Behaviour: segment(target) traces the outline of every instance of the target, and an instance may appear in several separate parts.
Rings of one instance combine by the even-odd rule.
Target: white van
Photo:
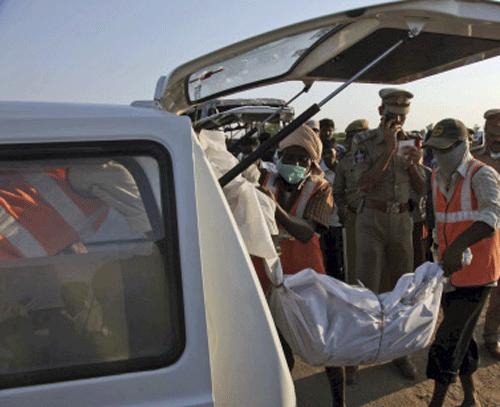
[[[30,103],[0,103],[2,142],[0,177],[2,208],[2,238],[11,244],[1,244],[0,307],[0,406],[50,405],[67,406],[157,405],[188,406],[240,405],[293,406],[295,402],[292,382],[284,361],[270,314],[241,239],[213,173],[192,131],[189,119],[156,110],[121,106],[94,106]],[[20,210],[13,209],[5,202],[15,202],[27,212],[33,209],[21,199],[27,194],[43,208],[45,200],[54,209],[66,204],[64,218],[82,216],[80,207],[64,202],[69,198],[75,202],[74,194],[63,194],[57,187],[65,179],[87,206],[98,200],[106,209],[95,233],[77,231],[84,250],[65,248],[56,253],[43,241],[45,224],[58,219],[34,219],[38,226],[27,225]],[[35,250],[20,241],[27,231],[39,241]],[[53,234],[68,233],[60,227]]]
[[[255,37],[189,62],[158,81],[154,102],[123,106],[0,102],[0,406],[8,406],[234,406],[295,406],[294,385],[285,363],[276,330],[243,241],[217,179],[187,118],[177,116],[193,106],[231,93],[274,82],[297,79],[307,83],[315,80],[400,84],[500,54],[500,4],[488,1],[418,0],[371,7],[318,18]],[[276,137],[282,137],[315,114],[328,99],[311,107]],[[255,154],[270,146],[267,141]]]

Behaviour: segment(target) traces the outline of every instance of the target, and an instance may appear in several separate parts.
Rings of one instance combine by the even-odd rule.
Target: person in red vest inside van
[[[500,277],[500,238],[498,232],[500,225],[500,176],[493,168],[473,158],[469,151],[468,130],[461,121],[453,119],[445,119],[436,124],[430,136],[424,145],[431,148],[439,166],[433,173],[432,184],[437,232],[439,256],[445,274],[448,278],[445,288],[442,303],[444,318],[437,331],[435,339],[429,350],[427,369],[427,376],[435,381],[434,393],[429,407],[442,407],[449,386],[459,376],[464,394],[463,407],[479,406],[472,375],[478,369],[478,347],[472,336],[479,317],[490,293]],[[465,263],[465,255],[468,248],[472,252],[472,258],[470,264]]]
[[[95,249],[90,247],[90,239],[97,237],[97,241],[105,243],[109,240],[122,238],[127,229],[131,236],[147,236],[151,229],[137,185],[133,177],[123,165],[106,159],[98,163],[95,159],[87,163],[58,168],[44,167],[34,162],[26,162],[22,168],[0,168],[0,261],[23,264],[23,259],[27,259],[35,276],[39,271],[31,259],[41,259],[43,265],[45,257],[61,258],[65,255],[86,253]],[[47,357],[51,360],[65,363],[69,360],[99,360],[105,357],[113,357],[119,336],[113,336],[105,320],[101,299],[106,291],[98,287],[99,278],[110,269],[89,267],[88,272],[71,274],[72,263],[63,262],[58,275],[55,267],[53,276],[59,275],[65,278],[47,278],[46,285],[30,297],[21,300],[0,294],[0,371],[9,371],[39,364]],[[46,332],[50,332],[50,340],[42,348],[35,347],[35,336],[29,312],[42,317]],[[6,267],[0,275],[0,293],[9,292],[9,275],[17,274]],[[35,298],[49,301],[52,306],[28,310],[25,306]]]
[[[145,233],[150,227],[137,186],[132,176],[123,166],[113,161],[100,164],[75,166],[69,169],[65,168],[36,169],[32,170],[0,170],[0,260],[48,256],[60,253],[84,253],[87,251],[82,241],[97,232],[108,215],[111,206],[124,215],[132,233]]]

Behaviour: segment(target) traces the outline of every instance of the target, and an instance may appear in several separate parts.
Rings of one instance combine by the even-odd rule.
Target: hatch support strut
[[[318,104],[314,104],[291,122],[271,138],[262,144],[258,148],[225,174],[219,178],[219,182],[222,188],[245,170],[268,150],[276,145],[313,116],[320,111],[320,108],[348,86],[360,76],[391,53],[400,46],[418,35],[423,27],[422,23],[408,23],[410,30],[397,42],[378,57],[363,68]]]

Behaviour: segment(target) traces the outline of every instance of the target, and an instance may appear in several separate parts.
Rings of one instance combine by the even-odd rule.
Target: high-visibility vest
[[[280,256],[284,274],[293,274],[306,268],[313,268],[317,273],[325,274],[324,263],[319,241],[319,234],[315,233],[311,239],[306,243],[302,243],[296,239],[284,240],[280,243],[282,255]],[[328,182],[322,178],[315,182],[307,179],[303,186],[299,196],[289,212],[292,215],[302,218],[306,207],[310,199],[318,189]],[[266,176],[263,185],[267,187],[277,196],[278,189],[276,181],[278,174],[270,171]]]
[[[102,200],[82,198],[73,191],[67,181],[65,169],[51,169],[46,171],[26,172],[13,172],[9,174],[2,174],[0,178],[0,259],[4,260],[17,258],[47,256],[55,254],[68,246],[81,241],[96,232],[107,216],[109,208]]]
[[[439,260],[444,250],[477,219],[479,214],[477,200],[471,185],[472,177],[484,164],[477,160],[472,160],[469,165],[465,176],[458,181],[449,204],[434,180],[438,169],[433,172],[432,182],[439,247]],[[500,277],[500,239],[497,232],[494,237],[484,239],[470,247],[472,254],[472,262],[452,275],[451,281],[454,286],[479,286],[497,281]]]
[[[319,240],[319,236],[316,232],[308,243],[304,244],[294,238],[290,240],[284,240],[280,242],[281,252],[280,258],[284,274],[294,274],[306,268],[311,268],[321,274],[326,274],[321,250]],[[321,179],[315,183],[307,179],[298,198],[289,213],[296,216],[302,217],[308,202],[312,195],[328,181]],[[253,263],[262,287],[265,292],[269,286],[270,282],[266,275],[262,259],[254,258]],[[278,174],[269,171],[261,185],[268,187],[276,196],[277,190],[276,181]]]

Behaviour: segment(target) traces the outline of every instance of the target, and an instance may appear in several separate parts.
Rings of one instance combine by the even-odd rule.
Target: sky
[[[213,1],[191,0],[0,0],[0,61],[1,65],[0,92],[1,100],[124,104],[153,98],[157,80],[185,62],[233,43],[265,32],[308,19],[355,8],[382,3],[384,1],[348,0],[309,0],[305,2],[278,0],[221,0]],[[500,56],[488,60],[410,83],[402,86],[415,95],[405,126],[406,130],[419,130],[446,117],[460,118],[467,126],[484,125],[483,113],[490,108],[500,108]],[[337,131],[342,131],[353,120],[365,117],[373,128],[378,125],[379,90],[385,86],[352,84],[323,107],[314,118],[319,120],[327,116],[335,121]],[[299,81],[246,92],[232,97],[270,97],[289,100],[304,87]],[[297,115],[313,104],[321,101],[342,84],[338,83],[315,83],[309,92],[292,104]]]

